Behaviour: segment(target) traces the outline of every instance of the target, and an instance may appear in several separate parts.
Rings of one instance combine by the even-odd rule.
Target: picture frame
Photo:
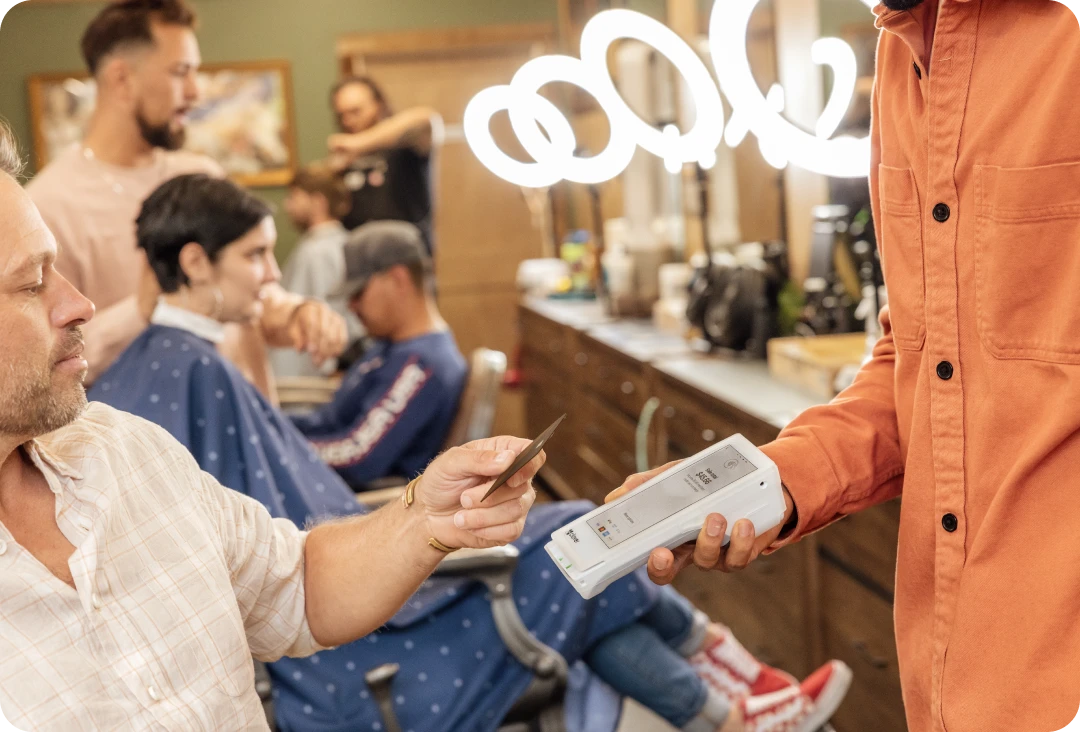
[[[201,102],[190,112],[184,149],[207,155],[216,160],[237,183],[251,187],[285,186],[290,182],[297,168],[297,159],[291,67],[287,60],[205,64],[198,72]],[[38,171],[43,168],[62,149],[81,140],[92,113],[96,97],[95,83],[85,72],[36,74],[29,77],[28,86],[34,152]]]

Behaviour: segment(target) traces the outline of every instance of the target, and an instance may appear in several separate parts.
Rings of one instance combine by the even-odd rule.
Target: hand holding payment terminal
[[[778,470],[773,462],[741,435],[734,435],[686,460],[611,503],[601,506],[551,534],[552,540],[545,547],[564,575],[586,600],[596,596],[615,581],[645,564],[652,550],[661,546],[672,549],[696,538],[709,514],[720,513],[729,521],[723,544],[729,543],[731,527],[740,519],[751,519],[758,535],[780,524],[785,514],[785,502]]]

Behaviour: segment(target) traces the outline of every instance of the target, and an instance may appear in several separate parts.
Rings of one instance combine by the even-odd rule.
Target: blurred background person
[[[389,476],[412,476],[430,462],[443,447],[457,411],[467,376],[466,362],[433,297],[432,267],[419,230],[409,223],[388,221],[367,223],[352,232],[344,248],[345,274],[338,292],[360,320],[374,343],[350,369],[331,402],[310,414],[293,417],[295,425],[312,441],[318,454],[355,489]]]
[[[325,164],[313,163],[299,170],[290,184],[284,207],[293,224],[302,234],[282,270],[281,284],[289,293],[326,302],[346,320],[349,343],[354,343],[365,334],[359,320],[349,310],[343,297],[331,297],[344,284],[345,262],[343,248],[349,233],[340,221],[351,209],[351,197],[341,178]],[[331,361],[318,368],[307,354],[287,347],[272,350],[271,359],[276,377],[319,377],[333,370],[335,362]]]
[[[352,196],[352,209],[342,220],[347,229],[353,229],[367,222],[385,220],[407,221],[421,230],[429,257],[434,253],[433,231],[432,153],[442,134],[442,121],[437,112],[427,107],[414,107],[394,114],[380,85],[369,77],[351,76],[339,82],[332,90],[331,103],[340,132],[329,137],[328,144],[331,164],[342,173],[343,179]]]

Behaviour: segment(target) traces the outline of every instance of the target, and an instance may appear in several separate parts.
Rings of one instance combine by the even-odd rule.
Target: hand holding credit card
[[[565,413],[539,436],[522,452],[518,456],[511,465],[498,476],[492,486],[480,501],[485,501],[497,490],[541,452],[547,442],[566,417]]]

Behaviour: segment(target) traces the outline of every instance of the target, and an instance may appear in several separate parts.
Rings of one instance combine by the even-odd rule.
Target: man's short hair
[[[299,189],[309,194],[320,194],[326,199],[329,205],[329,212],[332,217],[339,220],[347,216],[352,207],[352,199],[351,194],[340,175],[335,172],[328,166],[322,163],[312,163],[298,170],[290,183],[290,187]]]
[[[0,171],[16,179],[22,172],[24,165],[18,146],[17,141],[7,122],[0,117]]]
[[[144,250],[162,290],[168,293],[175,292],[189,281],[180,266],[180,251],[189,243],[196,243],[203,248],[212,262],[217,260],[222,250],[251,231],[274,212],[267,203],[235,183],[203,174],[189,174],[176,177],[159,186],[144,202],[136,222],[137,245]]]
[[[196,24],[196,13],[184,0],[124,0],[107,5],[91,22],[84,33],[81,42],[82,53],[91,75],[96,74],[103,59],[118,50],[145,45],[153,45],[152,24],[156,22],[169,25],[175,25],[193,29]]]

